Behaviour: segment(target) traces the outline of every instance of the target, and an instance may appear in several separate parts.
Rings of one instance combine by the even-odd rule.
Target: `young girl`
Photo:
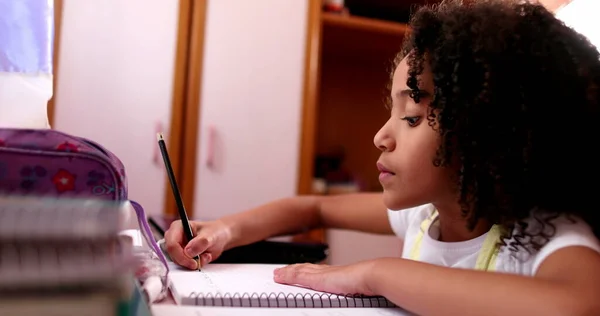
[[[420,9],[411,20],[411,29],[393,72],[389,103],[390,117],[373,139],[382,154],[377,162],[384,193],[318,197],[306,196],[285,199],[212,222],[192,222],[197,237],[185,245],[180,221],[172,225],[165,238],[169,254],[180,265],[195,269],[198,264],[191,257],[201,254],[201,265],[217,258],[223,250],[275,236],[317,227],[349,229],[382,234],[394,233],[404,240],[403,258],[382,258],[344,266],[301,264],[275,270],[275,282],[298,285],[334,293],[358,293],[384,296],[405,309],[424,315],[600,315],[600,245],[594,234],[600,232],[596,195],[599,191],[600,170],[596,150],[598,131],[593,125],[600,122],[600,57],[597,50],[582,36],[567,27],[540,5],[523,1],[481,0],[462,4],[456,0]]]

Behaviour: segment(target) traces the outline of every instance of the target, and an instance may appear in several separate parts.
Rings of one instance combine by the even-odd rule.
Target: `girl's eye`
[[[410,117],[406,116],[408,117],[404,117],[401,119],[407,121],[408,125],[411,127],[415,127],[419,122],[420,117],[416,116]]]

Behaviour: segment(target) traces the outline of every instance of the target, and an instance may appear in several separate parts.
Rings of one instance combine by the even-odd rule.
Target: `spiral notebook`
[[[316,291],[300,287],[275,283],[272,278],[274,269],[285,265],[265,264],[209,264],[200,271],[194,271],[172,270],[169,275],[171,291],[177,303],[183,305],[240,307],[310,308],[333,308],[337,307],[350,308],[397,307],[393,303],[382,297],[350,296],[338,295]]]

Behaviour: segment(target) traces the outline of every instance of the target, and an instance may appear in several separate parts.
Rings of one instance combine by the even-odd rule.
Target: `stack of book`
[[[130,246],[119,237],[121,213],[127,212],[125,203],[113,201],[4,196],[0,198],[0,315],[131,315],[130,304],[136,289],[132,274],[134,266]]]

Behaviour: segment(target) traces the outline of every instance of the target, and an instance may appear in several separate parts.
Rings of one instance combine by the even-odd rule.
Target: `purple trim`
[[[151,229],[148,224],[144,209],[139,203],[130,200],[131,203],[136,213],[141,232],[147,242],[157,255],[161,261],[165,266],[167,273],[169,272],[168,264],[165,257],[160,248],[153,237]]]

